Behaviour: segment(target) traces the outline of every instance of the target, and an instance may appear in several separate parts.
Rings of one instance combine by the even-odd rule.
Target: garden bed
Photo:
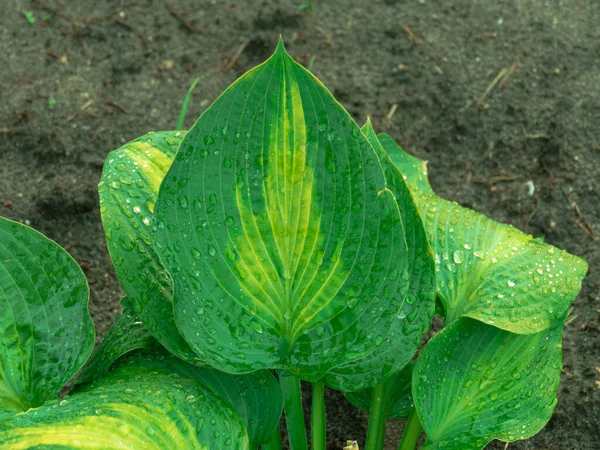
[[[591,270],[575,303],[564,336],[564,372],[555,415],[545,429],[529,441],[510,444],[509,449],[597,450],[600,425],[600,277],[596,268],[600,258],[600,32],[597,26],[600,4],[590,1],[479,2],[387,1],[365,2],[339,0],[315,3],[313,12],[297,9],[301,1],[164,1],[136,0],[105,2],[8,1],[0,29],[3,68],[0,73],[0,215],[30,224],[64,246],[82,266],[89,280],[91,292],[90,308],[100,337],[106,331],[119,311],[121,292],[109,259],[100,220],[96,187],[107,152],[149,131],[173,129],[188,86],[195,77],[201,78],[189,105],[187,127],[234,79],[270,55],[281,33],[292,56],[311,68],[361,125],[369,114],[377,131],[389,133],[409,152],[429,161],[429,170],[435,192],[528,232],[588,260]],[[333,450],[347,438],[365,442],[366,415],[355,411],[339,394],[328,392],[328,439]],[[395,448],[404,421],[390,422],[386,448]],[[493,443],[490,449],[503,449],[505,444]]]

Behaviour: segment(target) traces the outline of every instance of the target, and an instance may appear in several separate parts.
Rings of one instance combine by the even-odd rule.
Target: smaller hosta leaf
[[[77,380],[77,384],[87,383],[102,377],[108,372],[112,364],[122,356],[136,349],[150,349],[158,347],[160,345],[156,339],[151,335],[134,311],[126,297],[120,302],[124,308],[122,313],[116,320],[90,358]]]
[[[378,135],[378,140],[388,154],[393,163],[399,168],[403,175],[404,180],[408,183],[410,189],[418,192],[422,194],[434,194],[428,179],[427,162],[419,159],[406,152],[389,136],[383,133]]]
[[[4,450],[39,448],[135,450],[139,449],[150,450],[181,449],[191,450],[218,449],[249,449],[248,440],[244,425],[237,413],[213,392],[199,384],[173,375],[151,371],[142,367],[128,367],[115,371],[105,378],[86,386],[76,394],[17,415],[0,420],[0,447]]]
[[[215,394],[230,403],[241,417],[245,424],[252,448],[268,443],[275,430],[279,430],[279,424],[283,407],[283,399],[280,385],[271,372],[265,370],[243,375],[235,375],[224,373],[212,368],[201,368],[190,364],[159,351],[138,351],[119,363],[119,367],[144,367],[148,370],[176,374],[185,379],[193,380],[212,390]]]
[[[386,385],[385,396],[385,407],[384,409],[386,418],[407,418],[412,408],[413,404],[411,389],[411,380],[414,363],[410,362],[402,371],[385,381]],[[364,411],[370,411],[373,391],[372,387],[360,391],[344,393],[344,395],[349,402],[356,407]]]
[[[171,352],[181,358],[191,361],[198,361],[197,357],[179,333],[175,325],[172,306],[173,284],[156,251],[153,232],[154,220],[153,214],[160,184],[172,163],[179,145],[186,135],[186,131],[169,131],[148,134],[124,145],[108,155],[99,185],[100,209],[109,252],[117,275],[133,308],[150,332]]]
[[[379,142],[369,120],[361,130],[375,151],[386,179],[386,188],[394,195],[402,220],[402,228],[407,245],[408,254],[407,263],[400,275],[394,273],[408,283],[408,287],[402,298],[401,309],[396,316],[403,325],[400,331],[391,332],[385,340],[375,340],[375,351],[365,358],[350,362],[331,369],[325,378],[326,384],[344,392],[362,390],[386,379],[401,370],[414,355],[423,335],[427,331],[434,311],[435,299],[435,278],[433,254],[429,245],[423,225],[412,197],[398,169],[394,165]],[[366,341],[371,340],[367,334]]]
[[[412,390],[417,412],[428,437],[424,450],[478,450],[494,439],[510,442],[531,437],[543,428],[550,418],[557,401],[556,397],[562,366],[561,340],[564,320],[555,321],[548,329],[538,333],[525,335],[511,333],[469,318],[460,318],[435,335],[422,350],[414,368]]]
[[[438,294],[445,306],[446,325],[462,316],[471,317],[511,332],[524,334],[542,331],[564,315],[580,290],[582,281],[587,271],[587,263],[582,259],[534,238],[509,225],[498,223],[479,213],[438,197],[424,183],[423,175],[426,167],[416,165],[415,158],[407,154],[387,135],[379,135],[380,141],[391,158],[405,176],[414,197],[435,255]]]
[[[79,266],[66,251],[57,244],[31,228],[4,218],[0,218],[0,415],[7,411],[20,411],[39,406],[52,397],[80,370],[92,351],[94,343],[94,328],[88,309],[89,292],[86,280]]]

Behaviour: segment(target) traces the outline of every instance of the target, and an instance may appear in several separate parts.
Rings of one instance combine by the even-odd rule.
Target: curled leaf
[[[186,131],[169,131],[167,132],[151,133],[126,144],[108,155],[99,185],[100,209],[109,252],[117,275],[135,312],[155,338],[172,353],[185,360],[202,363],[179,333],[175,324],[172,305],[173,287],[171,277],[160,260],[155,248],[155,238],[151,228],[156,225],[153,213],[160,185],[172,162]]]
[[[437,286],[437,292],[444,305],[447,324],[464,315],[515,333],[535,333],[546,329],[554,322],[563,317],[580,290],[582,281],[587,271],[587,263],[582,259],[532,237],[509,225],[498,223],[481,214],[435,195],[426,181],[426,165],[403,151],[388,135],[380,134],[379,140],[393,161],[404,175],[413,195],[435,255]]]

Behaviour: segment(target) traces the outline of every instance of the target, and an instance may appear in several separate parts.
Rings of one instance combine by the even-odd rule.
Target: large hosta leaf
[[[0,448],[7,450],[38,448],[135,450],[145,449],[150,450],[180,449],[192,450],[217,449],[249,449],[248,439],[242,420],[234,410],[211,391],[198,383],[172,375],[149,370],[142,367],[128,367],[116,371],[107,377],[87,386],[76,394],[17,415],[0,420]]]
[[[172,162],[177,149],[186,133],[181,130],[148,134],[128,143],[108,155],[99,185],[100,209],[108,247],[117,275],[135,311],[149,330],[169,351],[186,360],[195,361],[197,357],[178,332],[173,318],[172,299],[173,288],[171,279],[155,250],[154,236],[151,230],[154,222],[153,213],[159,187]]]
[[[22,411],[39,405],[56,395],[66,382],[70,380],[83,365],[92,351],[94,343],[94,328],[88,309],[89,290],[84,276],[78,264],[57,244],[29,227],[0,217],[0,414],[9,411]]]
[[[393,337],[393,345],[402,356],[415,352],[418,342],[415,329],[422,333],[424,318],[406,319],[415,309],[408,300],[410,256],[403,221],[392,180],[387,180],[376,153],[353,120],[314,77],[289,57],[281,44],[273,57],[238,80],[208,109],[187,134],[161,187],[156,207],[159,252],[174,281],[174,309],[177,326],[195,351],[212,365],[228,372],[243,372],[266,368],[287,368],[308,381],[318,379],[334,367],[347,364],[344,372],[353,373],[352,361],[358,361],[371,385],[380,380],[384,372],[363,370],[378,359],[391,357],[391,352],[378,353],[376,348]],[[417,315],[432,313],[432,302],[417,310]]]
[[[144,367],[149,370],[176,374],[185,379],[193,380],[212,390],[218,396],[230,403],[238,413],[244,422],[249,436],[251,449],[269,441],[275,430],[279,430],[279,422],[282,414],[283,400],[281,389],[278,381],[269,371],[263,370],[243,375],[232,375],[210,368],[201,368],[187,363],[158,351],[139,351],[119,363],[119,367]]]
[[[561,339],[564,320],[558,320],[547,329],[538,333],[525,335],[512,333],[469,318],[459,318],[432,338],[419,355],[413,374],[413,396],[419,417],[429,439],[423,448],[429,450],[480,450],[493,438],[509,442],[530,437],[539,431],[549,420],[557,401],[556,397],[561,371]]]
[[[411,389],[411,381],[414,363],[410,361],[404,369],[389,379],[385,381],[386,385],[384,397],[385,404],[384,409],[385,418],[407,418],[413,407],[413,403]],[[364,411],[370,411],[373,393],[373,389],[369,388],[360,391],[343,393],[344,395],[351,404]]]
[[[87,383],[102,377],[107,373],[114,362],[124,355],[138,349],[151,349],[161,346],[158,342],[150,333],[136,314],[126,297],[121,302],[124,310],[103,338],[100,344],[94,351],[90,359],[77,379],[77,384]]]
[[[405,176],[409,187],[412,191],[436,258],[437,291],[445,306],[446,324],[462,316],[467,316],[515,333],[534,333],[545,329],[564,315],[581,288],[581,282],[587,271],[587,263],[581,259],[545,243],[510,226],[496,222],[479,213],[436,196],[427,183],[425,164],[404,152],[388,135],[380,134],[379,140],[394,162]]]

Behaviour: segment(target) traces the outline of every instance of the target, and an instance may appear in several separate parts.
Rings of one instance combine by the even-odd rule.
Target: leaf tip
[[[276,55],[280,54],[284,54],[287,55],[287,52],[284,44],[282,35],[280,33],[278,40],[278,41],[275,52]]]

